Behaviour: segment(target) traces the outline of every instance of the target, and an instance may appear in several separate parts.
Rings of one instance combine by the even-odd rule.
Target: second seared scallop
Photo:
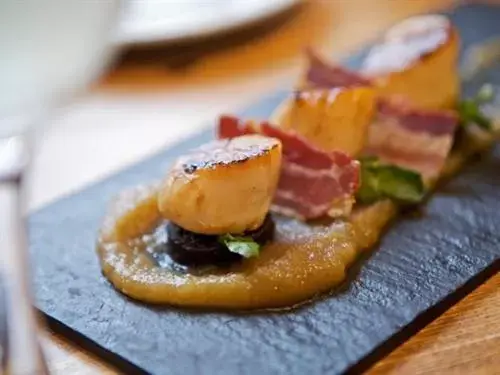
[[[158,197],[158,206],[162,216],[166,219],[191,232],[210,235],[237,234],[255,230],[262,225],[267,214],[278,182],[281,160],[281,143],[277,139],[256,135],[249,135],[227,140],[215,141],[193,150],[177,160],[161,186]]]
[[[430,109],[440,109],[454,107],[459,95],[459,78],[457,61],[459,52],[459,36],[457,31],[445,16],[437,15],[419,15],[405,20],[394,26],[386,33],[382,41],[372,49],[363,64],[363,73],[372,79],[380,95],[387,97],[402,95],[410,100],[419,107]]]

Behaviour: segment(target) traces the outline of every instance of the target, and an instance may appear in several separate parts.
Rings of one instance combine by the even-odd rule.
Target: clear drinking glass
[[[121,12],[120,0],[0,0],[0,260],[0,341],[1,373],[18,374],[43,374],[48,372],[36,336],[36,317],[33,309],[28,274],[26,225],[23,219],[22,183],[24,172],[29,161],[33,131],[50,112],[79,93],[102,72],[113,53],[109,43]]]

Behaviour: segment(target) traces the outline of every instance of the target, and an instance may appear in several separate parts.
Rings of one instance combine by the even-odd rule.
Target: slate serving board
[[[350,271],[350,280],[333,294],[298,310],[279,313],[238,314],[218,313],[202,313],[169,308],[154,308],[131,301],[115,291],[101,275],[94,249],[96,233],[109,199],[122,188],[160,177],[175,156],[188,149],[212,138],[212,128],[190,139],[76,194],[67,197],[33,214],[30,219],[32,259],[35,265],[34,281],[38,308],[48,316],[49,324],[107,359],[128,373],[180,374],[311,374],[357,373],[391,350],[499,269],[500,235],[497,228],[500,221],[500,148],[471,166],[432,197],[422,218],[405,217],[393,226],[376,249]],[[500,9],[477,5],[455,9],[450,16],[460,30],[465,47],[500,33]],[[285,95],[278,93],[243,112],[244,117],[265,118]],[[484,81],[500,84],[500,69],[492,68],[464,87],[468,93]],[[363,52],[348,61],[351,66],[358,64]]]

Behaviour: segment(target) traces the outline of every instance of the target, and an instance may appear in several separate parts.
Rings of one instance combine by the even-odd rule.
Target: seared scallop
[[[421,107],[433,109],[445,108],[454,106],[459,94],[459,79],[457,62],[459,49],[459,38],[458,33],[451,23],[446,17],[439,15],[420,15],[405,20],[389,29],[381,42],[373,48],[364,63],[363,73],[372,79],[380,95],[385,96],[402,95],[408,98],[415,104]]]
[[[161,186],[158,197],[158,206],[162,216],[183,228],[197,233],[208,234],[242,233],[259,228],[262,224],[268,211],[277,186],[281,162],[281,143],[277,139],[256,135],[249,135],[226,140],[215,141],[201,147],[178,159]]]
[[[364,149],[367,138],[368,127],[373,117],[375,106],[376,96],[374,90],[368,87],[354,87],[350,88],[340,88],[328,90],[310,90],[300,91],[283,102],[273,115],[271,121],[277,124],[283,129],[296,131],[317,147],[326,151],[342,151],[351,156],[356,156]]]

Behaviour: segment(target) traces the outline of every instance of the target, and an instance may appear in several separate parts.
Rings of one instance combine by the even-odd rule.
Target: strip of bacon
[[[458,117],[454,111],[429,110],[419,109],[409,104],[403,97],[378,99],[376,118],[370,126],[367,145],[365,154],[376,156],[385,162],[418,171],[427,179],[431,179],[439,175],[453,144],[453,139],[458,123]],[[369,80],[357,73],[339,66],[331,65],[323,61],[311,51],[308,52],[309,66],[307,77],[311,80],[308,85],[316,87],[332,88],[346,86],[357,86],[362,82],[369,84]]]
[[[377,112],[379,117],[388,119],[396,117],[400,120],[400,123],[407,131],[415,133],[426,133],[437,136],[449,135],[455,132],[458,121],[458,117],[455,111],[441,110],[423,110],[415,108],[402,98],[379,100],[377,106]]]
[[[265,122],[258,124],[250,122],[242,122],[233,116],[221,116],[218,129],[218,138],[230,138],[246,134],[258,133],[279,139],[282,143],[283,158],[279,184],[273,203],[273,210],[277,211],[286,215],[307,219],[317,218],[327,214],[333,217],[349,215],[354,201],[353,197],[359,186],[360,167],[358,162],[341,152],[326,153],[314,147],[304,138],[295,133],[284,131]]]
[[[399,100],[393,101],[385,100],[378,103],[378,112],[375,120],[370,127],[369,136],[365,153],[369,155],[373,155],[388,163],[419,171],[425,179],[432,179],[438,176],[444,166],[445,162],[453,143],[454,134],[458,123],[458,116],[453,111],[425,110],[420,110],[406,104]]]
[[[339,65],[334,65],[324,61],[311,49],[307,49],[306,53],[308,60],[308,67],[306,75],[307,85],[318,88],[352,87],[353,86],[372,86],[371,80],[363,75]]]

